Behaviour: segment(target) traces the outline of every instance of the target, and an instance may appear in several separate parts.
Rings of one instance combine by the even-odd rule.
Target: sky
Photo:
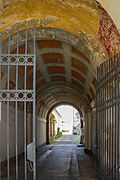
[[[62,122],[63,120],[62,127],[61,126],[62,130],[66,130],[69,132],[64,132],[63,131],[64,135],[68,135],[69,133],[69,135],[73,133],[73,123],[74,125],[73,117],[73,113],[75,118],[76,111],[77,112],[78,112],[74,107],[67,105],[63,105],[56,108],[56,109],[62,117]]]
[[[56,108],[57,110],[63,118],[64,120],[68,120],[72,121],[73,119],[73,108],[74,110],[74,115],[77,111],[77,110],[71,106],[65,105],[61,105],[63,106],[60,106]]]

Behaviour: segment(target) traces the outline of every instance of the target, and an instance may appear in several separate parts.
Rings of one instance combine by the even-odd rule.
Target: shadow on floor
[[[95,161],[94,157],[89,155],[85,153],[84,148],[85,147],[77,147],[77,151],[76,149],[77,155],[78,163],[80,175],[80,180],[98,180],[96,171],[95,166]]]

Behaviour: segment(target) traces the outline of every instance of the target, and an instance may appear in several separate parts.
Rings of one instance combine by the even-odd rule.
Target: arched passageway
[[[53,143],[54,145],[54,141],[63,135],[78,135],[79,137],[79,142],[83,143],[84,138],[83,140],[80,139],[85,137],[80,136],[80,132],[82,136],[83,134],[84,136],[83,131],[84,131],[83,126],[84,121],[83,123],[84,118],[81,117],[82,113],[79,113],[79,111],[77,109],[70,105],[66,104],[61,104],[56,106],[49,112],[47,116],[47,120],[49,121],[47,129],[47,139],[49,143]]]
[[[109,15],[97,1],[93,0],[92,2],[80,0],[74,2],[71,0],[67,1],[41,1],[37,0],[35,4],[30,1],[19,1],[15,2],[11,0],[10,2],[6,1],[1,4],[0,10],[1,14],[0,13],[1,23],[0,32],[2,32],[2,48],[0,52],[2,54],[21,54],[21,56],[25,54],[35,54],[36,58],[36,73],[33,73],[33,68],[28,66],[25,74],[25,68],[23,65],[18,67],[18,89],[24,89],[24,78],[26,74],[26,89],[33,89],[33,75],[36,74],[36,105],[35,109],[36,113],[36,146],[42,145],[49,142],[47,136],[48,130],[48,121],[47,121],[49,114],[53,108],[61,104],[68,104],[74,106],[80,113],[80,114],[86,118],[86,144],[85,148],[94,152],[95,152],[95,123],[92,122],[91,117],[91,111],[96,102],[97,67],[97,66],[103,62],[109,57],[113,55],[114,51],[117,51],[120,43],[120,38],[118,30]],[[7,89],[7,83],[9,79],[9,86],[11,90],[16,88],[16,76],[15,67],[11,66],[10,71],[10,75],[8,79],[7,72],[8,66],[1,68],[1,89]],[[26,103],[27,125],[27,143],[33,142],[33,124],[32,119],[33,107],[32,103]],[[11,110],[10,114],[12,118],[10,130],[10,141],[13,143],[11,149],[11,157],[15,156],[15,146],[13,138],[15,130],[14,116],[15,110],[15,104],[11,101],[10,106]],[[3,129],[7,126],[5,119],[7,118],[6,114],[7,108],[6,103],[2,104],[2,115],[1,120]],[[6,160],[7,154],[6,144],[7,140],[6,129],[3,133],[6,141],[2,141],[2,151],[5,152],[2,160]],[[20,143],[23,144],[24,136],[20,139],[22,128],[24,127],[23,120],[19,120],[21,129],[18,133],[18,138]],[[18,103],[18,108],[21,119],[24,119],[23,109],[24,107],[23,103]],[[24,147],[20,145],[19,147],[18,154],[23,151]],[[91,123],[93,127],[92,135],[93,139],[89,138],[89,134],[91,134]],[[34,34],[33,26],[34,22],[36,25],[36,29]],[[27,32],[27,42],[26,39],[26,25],[28,29]],[[17,30],[19,27],[19,38]],[[95,120],[95,110],[93,114]],[[9,37],[9,29],[11,35]],[[13,57],[12,61],[15,62]],[[15,9],[17,9],[17,13],[16,13]]]

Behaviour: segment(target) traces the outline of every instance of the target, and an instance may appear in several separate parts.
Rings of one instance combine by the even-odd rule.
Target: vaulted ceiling
[[[20,36],[19,53],[24,55],[25,49],[25,31],[26,25],[29,29],[28,36],[28,53],[33,53],[33,29],[32,29],[34,22],[36,25],[36,55],[37,59],[36,82],[37,94],[39,105],[38,111],[42,108],[48,110],[58,104],[67,102],[74,105],[77,109],[83,105],[87,108],[91,102],[91,101],[95,99],[95,89],[97,81],[96,78],[96,73],[97,65],[101,63],[111,56],[114,52],[118,50],[120,43],[120,38],[118,30],[110,16],[100,4],[94,0],[75,0],[77,1],[69,0],[42,0],[44,1],[36,0],[37,1],[29,0],[18,0],[16,1],[12,0],[8,1],[1,1],[0,12],[0,31],[3,32],[3,37],[4,43],[3,53],[7,53],[8,31],[11,30],[11,53],[16,53],[16,32],[18,27],[20,30]],[[32,81],[32,69],[28,68],[27,71],[27,83],[29,87],[31,87]],[[19,67],[20,83],[21,87],[23,83],[24,70],[23,67]],[[10,84],[13,89],[15,85],[14,78],[14,72],[13,77],[11,76]],[[3,70],[2,78],[5,80],[5,69]],[[40,105],[44,103],[44,108]],[[5,88],[5,81],[4,81],[3,85]]]

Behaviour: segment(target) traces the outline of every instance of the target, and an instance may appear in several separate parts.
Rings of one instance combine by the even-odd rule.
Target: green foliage
[[[61,133],[60,132],[60,128],[58,126],[57,130],[57,134]]]
[[[73,132],[73,135],[77,135],[77,132]]]
[[[69,130],[62,130],[62,132],[69,132]]]
[[[60,128],[58,126],[57,131],[57,136],[56,134],[55,139],[57,139],[61,137],[62,136],[62,132],[60,132]]]

